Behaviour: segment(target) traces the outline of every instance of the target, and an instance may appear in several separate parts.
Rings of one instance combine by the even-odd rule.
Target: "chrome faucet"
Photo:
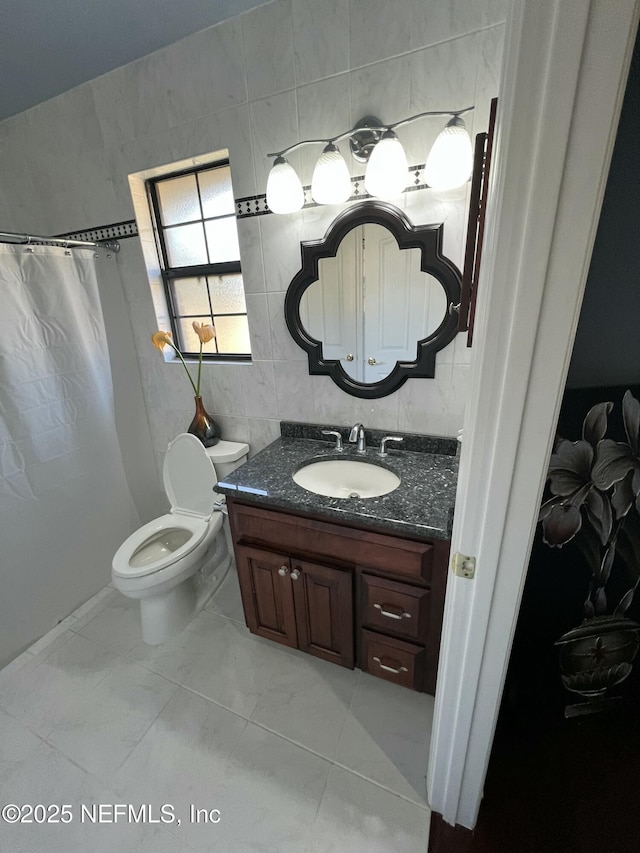
[[[349,443],[354,443],[357,441],[356,453],[365,453],[366,450],[365,433],[362,423],[356,423],[351,429],[349,437]]]

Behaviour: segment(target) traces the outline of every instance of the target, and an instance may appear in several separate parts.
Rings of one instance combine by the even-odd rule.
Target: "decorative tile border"
[[[84,230],[56,235],[59,239],[69,238],[70,239],[85,240],[91,242],[96,242],[108,240],[115,240],[138,236],[138,228],[135,220],[126,221]]]
[[[99,242],[99,241],[125,239],[139,236],[136,220],[128,220],[121,222],[78,231],[55,235],[56,237]],[[272,213],[266,202],[266,193],[235,199],[236,215],[238,219],[243,219],[256,216],[268,215]],[[405,192],[411,192],[430,188],[422,179],[422,173],[426,164],[418,164],[408,168],[413,175],[413,183],[406,188]],[[360,175],[351,178],[353,192],[347,202],[352,202],[364,200],[371,198],[364,188],[364,175]],[[311,198],[311,185],[303,187],[305,198],[304,208],[321,207]]]

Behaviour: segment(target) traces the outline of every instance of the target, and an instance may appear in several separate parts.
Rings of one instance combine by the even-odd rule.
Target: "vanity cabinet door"
[[[251,632],[294,648],[298,645],[289,557],[246,546],[236,546],[238,574],[247,624]]]
[[[349,668],[354,667],[354,637],[352,588],[353,584],[353,572],[310,562],[291,559],[290,564],[298,634],[298,649]]]

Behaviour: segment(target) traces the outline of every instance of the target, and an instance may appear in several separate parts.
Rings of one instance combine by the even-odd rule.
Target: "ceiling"
[[[0,0],[0,120],[25,110],[54,96],[200,30],[269,1],[265,0],[128,0]]]

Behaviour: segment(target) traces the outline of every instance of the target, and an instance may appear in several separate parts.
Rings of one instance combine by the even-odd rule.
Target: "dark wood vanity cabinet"
[[[351,572],[244,545],[236,545],[236,559],[243,597],[244,609],[248,627],[254,633],[350,668],[354,666],[354,646],[352,626],[353,600],[352,593],[353,577]]]
[[[242,599],[248,628],[256,634],[353,669],[355,665],[370,673],[415,690],[434,693],[449,550],[449,543],[441,540],[421,541],[330,522],[323,518],[268,509],[227,498]]]

